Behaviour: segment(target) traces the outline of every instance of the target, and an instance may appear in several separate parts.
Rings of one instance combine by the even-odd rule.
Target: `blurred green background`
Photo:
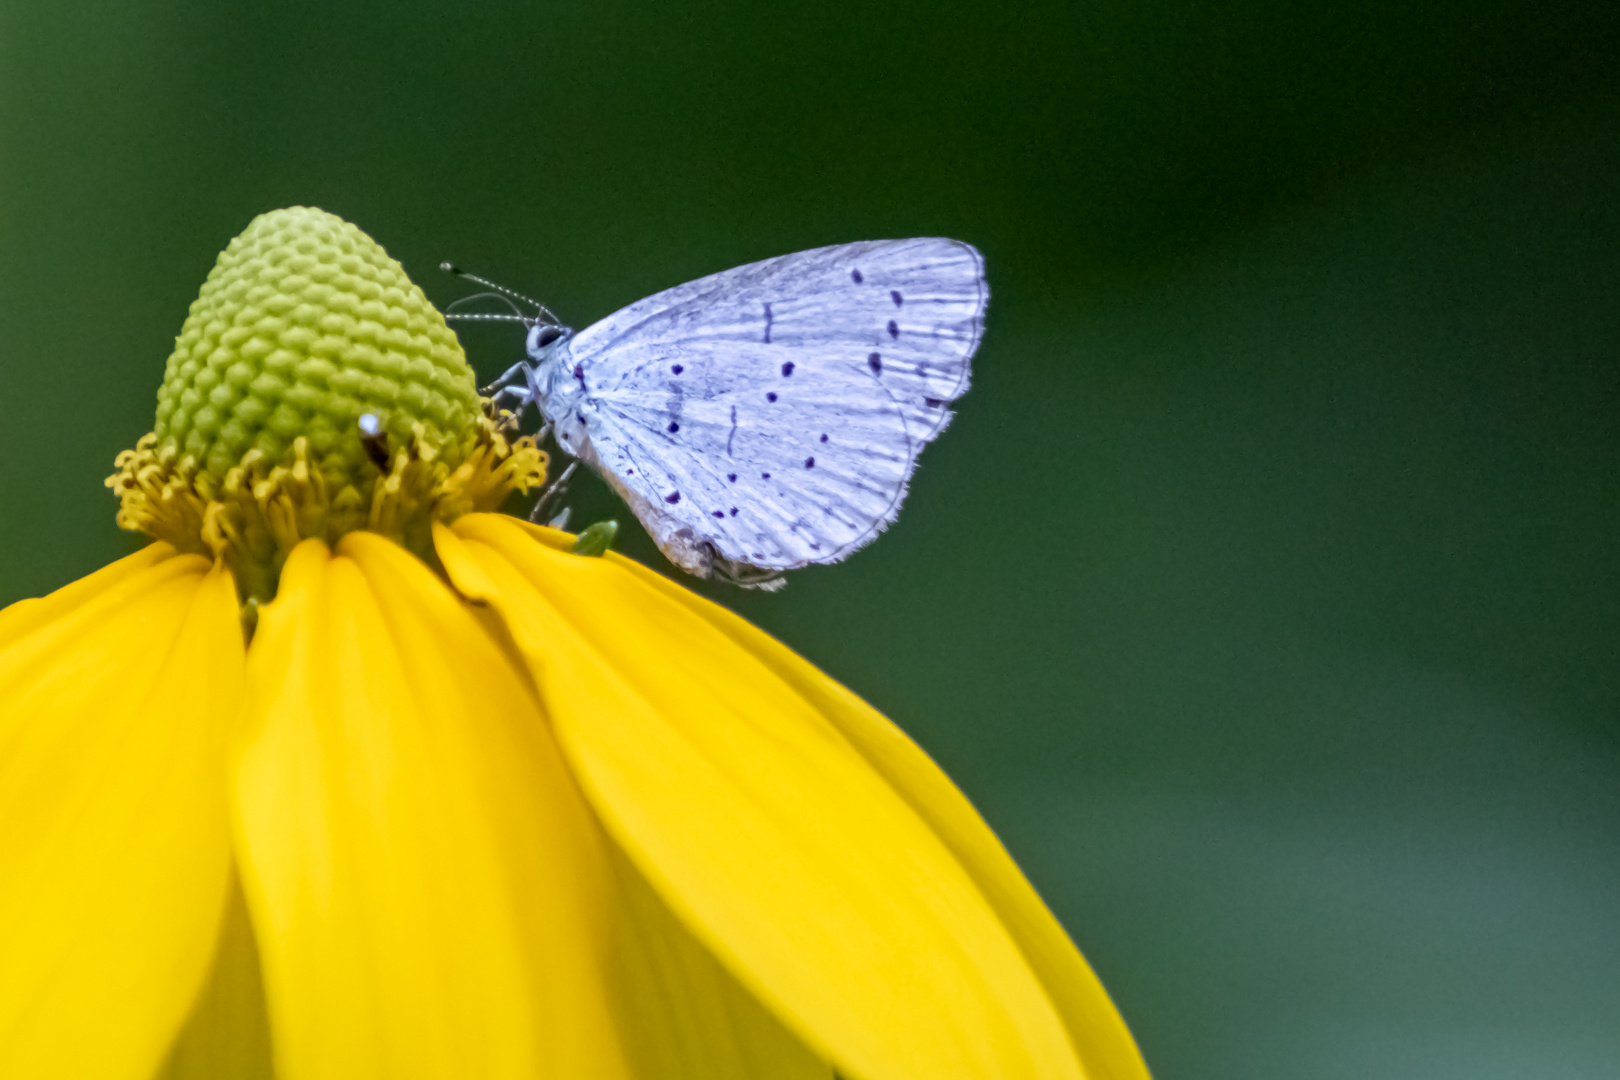
[[[778,596],[707,588],[886,709],[939,758],[987,814],[1106,981],[1160,1079],[1612,1077],[1620,1070],[1620,435],[1620,11],[1613,4],[1238,0],[1216,3],[655,4],[0,2],[0,603],[53,589],[129,549],[101,483],[115,454],[149,428],[163,359],[217,251],[259,211],[302,202],[343,214],[382,241],[441,305],[464,291],[432,268],[448,257],[534,294],[579,327],[659,288],[765,256],[853,239],[944,233],[984,249],[993,291],[989,330],[956,425],[925,456],[900,526],[844,565],[799,572]],[[516,357],[516,335],[485,327],[463,337],[485,376]],[[572,499],[583,520],[623,513],[598,483]],[[630,528],[619,546],[656,563],[646,536]]]

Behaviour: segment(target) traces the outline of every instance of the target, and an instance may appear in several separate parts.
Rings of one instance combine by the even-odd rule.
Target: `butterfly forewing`
[[[573,343],[575,357],[599,357],[610,370],[619,349],[649,343],[750,343],[766,346],[780,355],[779,363],[820,362],[879,377],[904,412],[910,438],[925,443],[949,420],[948,404],[968,390],[970,360],[981,336],[988,293],[980,255],[972,246],[942,237],[886,241],[865,241],[810,250],[742,266],[682,285],[637,302],[583,331]],[[629,371],[600,370],[597,380],[606,386]]]

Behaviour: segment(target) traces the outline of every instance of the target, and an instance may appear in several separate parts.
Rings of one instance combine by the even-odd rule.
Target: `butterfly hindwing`
[[[775,570],[834,560],[853,550],[894,519],[914,462],[902,409],[875,378],[851,379],[835,368],[811,366],[784,376],[774,354],[750,347],[687,343],[680,346],[645,350],[638,375],[614,387],[587,390],[589,436],[598,467],[627,494],[666,554],[709,544],[725,558]],[[674,560],[686,566],[702,558],[698,553]]]

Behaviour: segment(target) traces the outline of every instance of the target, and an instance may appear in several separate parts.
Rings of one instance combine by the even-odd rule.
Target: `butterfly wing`
[[[905,412],[910,437],[922,443],[932,439],[950,419],[948,404],[967,392],[970,361],[981,337],[988,294],[981,254],[971,245],[945,238],[915,238],[902,240],[866,241],[809,250],[734,268],[661,292],[631,305],[586,329],[573,341],[574,356],[608,359],[621,349],[655,343],[754,343],[780,354],[780,362],[804,363],[812,353],[819,362],[845,365],[877,376]],[[612,373],[600,371],[598,385],[611,386]]]
[[[712,555],[765,568],[782,569],[838,560],[894,520],[914,462],[902,409],[875,379],[812,366],[785,379],[774,356],[746,346],[684,345],[659,347],[641,364],[643,375],[615,389],[586,394],[584,412],[593,462],[624,496],[672,561],[703,574]],[[672,363],[683,365],[684,375],[656,380]]]
[[[656,294],[588,328],[569,343],[571,369],[580,375],[560,431],[579,446],[588,432],[590,458],[621,492],[672,561],[703,574],[713,555],[774,570],[838,560],[893,522],[919,451],[950,419],[946,404],[966,391],[969,361],[981,334],[987,291],[977,250],[953,240],[924,239],[857,243],[807,251],[738,268]]]

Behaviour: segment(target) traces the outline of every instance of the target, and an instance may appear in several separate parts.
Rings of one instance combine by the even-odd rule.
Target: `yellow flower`
[[[143,550],[49,596],[0,611],[0,1077],[280,1077],[284,1080],[523,1077],[682,1078],[1144,1078],[1147,1074],[1124,1024],[1078,952],[968,801],[910,739],[854,695],[742,619],[624,558],[573,555],[570,536],[486,511],[510,489],[532,486],[542,465],[533,444],[505,441],[493,419],[458,414],[456,383],[408,361],[440,340],[425,329],[373,348],[372,379],[398,349],[417,380],[444,383],[445,408],[399,406],[387,420],[399,443],[378,469],[340,434],[348,413],[409,394],[342,378],[341,343],[328,342],[315,434],[253,427],[297,395],[236,367],[262,337],[300,341],[274,326],[221,345],[234,326],[330,319],[332,306],[308,313],[227,281],[192,314],[217,326],[177,345],[158,431],[119,463],[123,519],[161,537]],[[250,226],[290,251],[305,233],[351,241],[380,266],[363,233],[315,210],[268,214]],[[243,274],[254,247],[232,243],[215,275]],[[211,364],[238,396],[189,392]],[[175,421],[213,404],[212,435]],[[418,310],[409,289],[384,303]]]

